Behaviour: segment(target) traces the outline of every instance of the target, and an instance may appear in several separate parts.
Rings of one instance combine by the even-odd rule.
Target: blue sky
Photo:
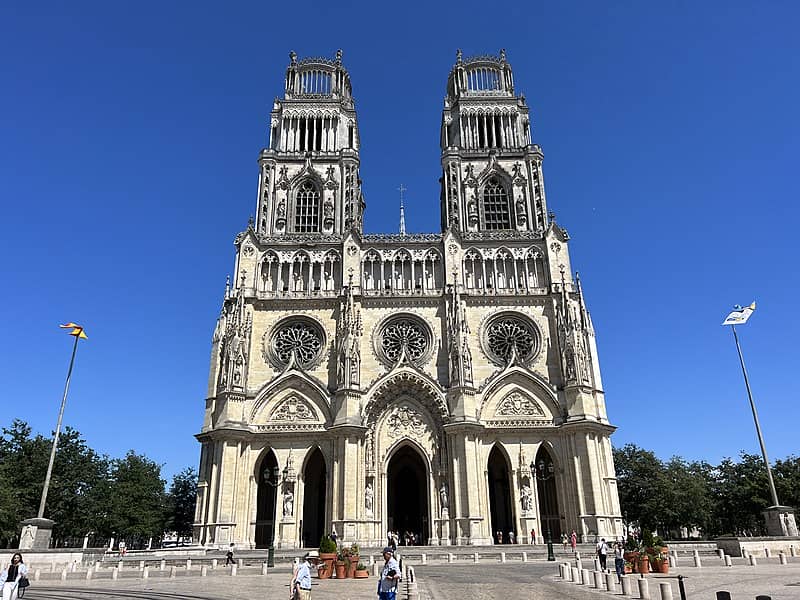
[[[0,346],[0,426],[19,416],[43,433],[54,427],[72,340],[56,326],[70,319],[84,324],[91,339],[80,347],[65,422],[80,430],[92,446],[115,457],[133,448],[164,464],[167,476],[199,461],[195,434],[202,421],[211,336],[226,278],[233,265],[233,239],[254,209],[258,150],[265,145],[271,100],[281,92],[289,53],[331,56],[340,47],[353,81],[362,139],[362,174],[368,232],[396,231],[398,184],[405,184],[409,231],[438,231],[439,124],[447,74],[460,47],[466,55],[507,51],[518,87],[531,105],[535,140],[544,148],[547,201],[572,236],[573,264],[580,272],[596,327],[610,419],[619,427],[614,444],[633,442],[666,456],[713,460],[759,450],[730,330],[719,326],[731,304],[758,300],[759,307],[741,337],[771,459],[797,453],[797,355],[798,221],[797,149],[800,145],[800,38],[795,34],[800,12],[796,2],[630,2],[512,3],[509,9],[483,2],[373,3],[182,3],[5,3],[0,6],[0,189],[4,228],[0,241],[5,343]]]

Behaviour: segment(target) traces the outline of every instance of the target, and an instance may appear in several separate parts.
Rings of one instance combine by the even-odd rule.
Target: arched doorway
[[[542,446],[537,453],[535,461],[541,528],[541,533],[547,537],[549,533],[551,541],[559,539],[562,533],[557,494],[556,477],[556,472],[552,458],[546,448]]]
[[[387,528],[398,533],[402,544],[404,542],[404,533],[409,532],[416,534],[418,544],[427,546],[429,525],[428,504],[428,478],[426,465],[419,453],[409,445],[405,445],[396,451],[389,462],[387,472]]]
[[[269,451],[262,461],[258,475],[257,507],[256,516],[255,541],[256,548],[266,548],[273,542],[275,531],[275,520],[277,495],[280,474],[276,457],[273,452]]]
[[[488,478],[491,524],[491,532],[494,542],[498,543],[498,532],[502,532],[502,539],[503,543],[509,543],[508,533],[512,530],[516,534],[511,498],[511,488],[508,463],[502,451],[495,445],[489,454],[488,465]]]
[[[326,483],[326,468],[324,458],[320,449],[316,448],[308,459],[304,469],[304,492],[302,530],[302,542],[304,547],[318,547],[324,531],[325,519]]]

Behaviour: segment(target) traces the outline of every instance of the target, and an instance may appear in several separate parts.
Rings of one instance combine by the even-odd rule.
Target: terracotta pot
[[[336,558],[336,553],[320,553],[320,560],[319,577],[323,579],[330,578],[333,574],[333,568],[334,562]]]
[[[625,566],[624,567],[624,573],[627,574],[631,574],[632,572],[632,567],[627,565]]]
[[[368,570],[364,569],[365,570],[355,570],[354,574],[354,578],[368,578],[369,574]]]
[[[351,555],[349,561],[349,565],[348,563],[346,577],[350,578],[354,578],[356,568],[360,561],[358,555]]]
[[[650,572],[649,565],[649,558],[645,555],[640,556],[636,565],[637,573],[642,574],[647,574]]]
[[[654,559],[652,562],[653,573],[668,574],[669,572],[669,563],[668,559]]]
[[[346,578],[347,563],[343,561],[335,561],[335,571],[337,579],[342,579]]]

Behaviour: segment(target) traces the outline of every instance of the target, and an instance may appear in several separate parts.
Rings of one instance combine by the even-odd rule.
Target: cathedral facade
[[[256,216],[235,241],[237,259],[214,334],[201,448],[194,541],[209,546],[316,548],[322,535],[335,530],[344,541],[381,546],[388,530],[413,533],[421,545],[487,545],[512,531],[520,542],[575,530],[582,539],[623,534],[611,445],[593,326],[578,278],[572,275],[567,234],[547,211],[540,147],[533,142],[529,106],[517,91],[506,55],[463,58],[460,51],[448,78],[441,125],[441,234],[363,234],[364,199],[359,172],[360,137],[350,78],[338,51],[334,59],[290,57],[283,97],[275,100],[270,118],[269,146],[260,152]]]

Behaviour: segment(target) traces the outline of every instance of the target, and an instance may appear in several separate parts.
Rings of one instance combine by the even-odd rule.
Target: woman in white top
[[[11,562],[8,566],[0,571],[0,583],[2,583],[2,600],[17,600],[18,597],[19,581],[23,576],[27,576],[28,570],[22,559],[21,553],[15,553],[12,557]]]

